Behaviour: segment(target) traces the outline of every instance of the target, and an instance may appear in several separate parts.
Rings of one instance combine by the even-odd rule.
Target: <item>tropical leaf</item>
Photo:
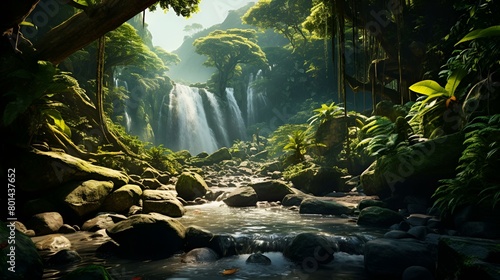
[[[466,35],[458,42],[454,45],[456,46],[461,43],[473,40],[480,38],[491,37],[496,36],[500,36],[500,25],[495,25],[497,26],[492,26],[485,29],[480,29],[474,30],[469,33]]]
[[[449,95],[447,96],[453,96],[455,95],[455,91],[458,86],[467,73],[466,69],[460,68],[456,70],[455,70],[448,79],[445,89]]]
[[[66,124],[62,117],[60,112],[54,109],[47,109],[42,111],[42,115],[45,115],[51,118],[54,122],[54,124],[58,129],[69,137],[71,137],[71,129]]]
[[[446,95],[447,93],[446,89],[440,86],[436,81],[430,80],[424,80],[419,82],[418,82],[409,87],[409,89],[417,93],[428,96],[433,95],[437,95],[435,94],[441,93],[441,95]]]

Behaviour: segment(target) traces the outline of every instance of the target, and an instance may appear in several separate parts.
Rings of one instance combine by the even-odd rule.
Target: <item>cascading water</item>
[[[187,149],[192,153],[196,154],[204,151],[210,153],[218,149],[218,144],[215,136],[212,130],[208,125],[206,113],[203,105],[203,101],[198,88],[194,88],[176,83],[169,96],[170,100],[169,107],[167,131],[169,140],[167,146],[171,147],[175,150]]]
[[[246,140],[246,128],[242,115],[241,111],[236,100],[234,96],[234,89],[232,88],[226,88],[226,96],[228,101],[228,105],[230,110],[230,114],[232,122],[232,127],[236,129],[238,133],[239,140]]]
[[[256,118],[259,112],[263,107],[267,106],[267,98],[264,92],[257,92],[255,88],[254,82],[259,80],[263,78],[262,75],[262,70],[259,70],[256,74],[254,79],[254,75],[250,74],[249,82],[247,89],[247,125],[251,125],[256,123]]]
[[[132,126],[132,118],[130,117],[129,110],[128,102],[125,102],[125,104],[123,108],[123,112],[125,121],[125,127],[127,132],[131,132]],[[127,81],[121,80],[118,76],[122,73],[114,73],[114,79],[113,77],[115,89],[116,88],[123,87],[126,91],[127,93],[129,90]]]
[[[211,108],[213,109],[213,113],[217,124],[217,128],[219,132],[222,137],[222,144],[227,146],[230,145],[229,135],[228,134],[226,126],[226,120],[223,115],[221,108],[218,101],[216,97],[212,92],[206,91],[205,92]]]

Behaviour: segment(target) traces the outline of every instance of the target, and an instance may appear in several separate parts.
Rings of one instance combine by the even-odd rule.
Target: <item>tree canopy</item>
[[[267,61],[265,54],[256,42],[256,31],[248,29],[229,29],[227,30],[217,30],[212,32],[207,36],[198,39],[193,43],[197,53],[207,56],[209,58],[205,61],[204,65],[211,67],[215,67],[218,71],[215,75],[216,89],[220,95],[224,92],[228,82],[233,76],[239,64],[246,64],[251,63],[265,65]]]

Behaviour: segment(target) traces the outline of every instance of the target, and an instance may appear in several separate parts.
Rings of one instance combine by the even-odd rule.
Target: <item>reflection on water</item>
[[[90,233],[82,232],[66,235],[72,243],[72,249],[77,251],[83,257],[83,261],[75,265],[56,268],[46,269],[44,279],[57,279],[69,271],[91,263],[105,265],[116,279],[277,279],[368,279],[364,272],[362,251],[363,245],[366,241],[383,235],[373,229],[360,227],[348,219],[330,216],[310,215],[302,215],[282,207],[274,207],[260,208],[256,207],[240,208],[231,208],[220,202],[214,202],[196,206],[188,206],[185,216],[178,219],[186,226],[195,225],[210,231],[215,234],[229,234],[235,237],[241,248],[246,248],[240,255],[224,258],[212,263],[190,264],[182,263],[180,254],[166,259],[150,261],[142,261],[113,258],[100,258],[95,255],[96,248],[110,238],[106,237],[89,238]],[[335,258],[330,264],[305,271],[298,266],[288,261],[280,252],[285,244],[300,232],[314,232],[323,234],[337,243],[340,251],[334,254]],[[272,264],[268,266],[245,263],[250,253],[262,250],[271,260]],[[220,273],[227,268],[240,268],[235,274],[226,276]]]

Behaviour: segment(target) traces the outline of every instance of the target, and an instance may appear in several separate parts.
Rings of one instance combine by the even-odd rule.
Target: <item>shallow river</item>
[[[185,215],[179,219],[185,226],[195,225],[210,231],[215,234],[229,234],[235,237],[242,249],[239,255],[220,259],[214,263],[188,264],[181,262],[181,254],[165,259],[150,261],[142,261],[112,258],[101,259],[95,256],[95,249],[110,238],[105,237],[90,239],[89,233],[81,232],[65,235],[72,243],[72,249],[76,250],[83,258],[82,262],[69,266],[46,269],[43,279],[57,279],[69,271],[82,266],[93,263],[105,265],[116,279],[142,280],[151,279],[286,279],[370,279],[364,272],[362,251],[363,243],[384,234],[376,229],[359,227],[351,219],[328,216],[312,215],[302,215],[295,211],[289,210],[280,206],[272,207],[229,208],[223,202],[212,202],[207,204],[195,206],[187,206]],[[311,232],[320,233],[338,244],[339,251],[334,254],[335,258],[331,263],[325,266],[309,268],[304,270],[285,259],[280,251],[287,242],[300,232]],[[272,260],[272,264],[268,266],[244,263],[251,252],[262,252]],[[224,277],[220,272],[230,268],[238,268],[238,272]]]

